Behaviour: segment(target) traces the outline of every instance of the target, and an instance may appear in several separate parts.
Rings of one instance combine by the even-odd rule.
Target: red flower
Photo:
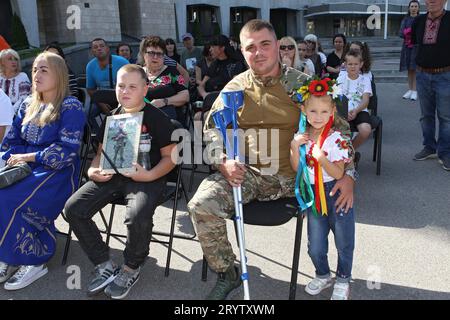
[[[344,150],[349,148],[349,145],[347,140],[345,140],[337,139],[335,142],[341,150],[344,149]]]
[[[310,84],[308,89],[311,94],[315,96],[322,96],[326,95],[329,89],[328,83],[324,80],[313,80]]]
[[[168,76],[162,76],[161,78],[162,84],[166,85],[171,83],[171,78]]]
[[[184,79],[180,74],[177,78],[177,82],[181,85],[185,85],[185,81]]]
[[[306,157],[306,163],[308,167],[312,169],[313,167],[314,169],[315,161],[316,161],[312,156],[312,155],[307,154]]]

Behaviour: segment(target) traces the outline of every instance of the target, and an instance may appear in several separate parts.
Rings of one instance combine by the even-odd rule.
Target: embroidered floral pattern
[[[338,147],[340,150],[344,150],[349,149],[349,142],[347,140],[343,139],[337,139],[335,142],[335,143]]]
[[[149,88],[156,88],[156,87],[168,85],[177,83],[181,85],[185,85],[185,83],[184,78],[180,75],[175,76],[170,73],[167,75],[165,75],[157,78],[151,81],[150,82],[149,86],[151,87]]]
[[[63,148],[59,145],[55,144],[51,144],[49,148],[44,152],[42,159],[42,163],[46,166],[50,167],[54,169],[61,169],[67,166],[71,163],[73,163],[76,158],[77,154],[73,152],[67,155],[64,152]]]
[[[16,238],[17,240],[14,246],[14,252],[20,252],[20,253],[28,256],[33,255],[37,257],[41,257],[51,254],[47,246],[41,242],[36,233],[32,233],[26,230],[22,227],[19,233],[17,233]]]

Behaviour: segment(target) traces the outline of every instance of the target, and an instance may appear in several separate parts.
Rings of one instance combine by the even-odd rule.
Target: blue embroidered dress
[[[23,180],[11,186],[0,190],[0,261],[13,265],[37,265],[45,263],[52,257],[55,251],[56,244],[54,220],[58,217],[68,199],[75,190],[78,182],[79,160],[78,152],[81,144],[85,120],[81,104],[75,97],[66,97],[62,103],[59,119],[41,128],[35,124],[30,122],[22,127],[22,122],[30,99],[25,100],[21,106],[10,130],[1,147],[1,151],[5,152],[3,159],[7,160],[11,154],[36,153],[36,161],[29,164],[34,172]],[[46,109],[43,104],[42,110]]]

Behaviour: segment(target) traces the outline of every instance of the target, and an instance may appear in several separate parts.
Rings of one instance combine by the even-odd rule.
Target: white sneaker
[[[7,264],[3,262],[0,262],[0,283],[3,283],[7,281],[19,268],[18,266],[12,266]]]
[[[18,290],[26,287],[43,276],[48,273],[48,268],[44,265],[40,265],[36,266],[32,265],[25,265],[20,267],[16,273],[6,282],[4,286],[5,290]]]
[[[411,96],[410,94],[410,99],[414,101],[416,101],[418,97],[417,91],[412,91]]]
[[[334,289],[332,295],[331,300],[348,300],[350,291],[350,287],[349,283],[346,283],[336,282],[334,286]]]
[[[332,278],[331,277],[323,279],[316,277],[310,282],[308,284],[305,288],[305,290],[308,294],[313,295],[317,295],[323,290],[331,286],[333,282]]]
[[[413,91],[409,90],[403,95],[403,99],[410,99],[411,97],[411,95]]]

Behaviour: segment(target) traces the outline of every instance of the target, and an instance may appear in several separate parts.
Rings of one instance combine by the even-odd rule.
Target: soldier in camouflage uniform
[[[223,91],[244,90],[244,105],[238,111],[238,127],[243,130],[250,129],[255,133],[251,136],[247,136],[241,146],[246,159],[255,159],[251,164],[238,163],[234,160],[228,160],[222,151],[220,133],[215,127],[211,114],[223,108],[221,97],[216,100],[206,121],[204,129],[205,137],[210,142],[209,147],[210,160],[218,165],[218,172],[204,179],[188,206],[188,210],[193,217],[197,228],[198,237],[204,254],[211,268],[218,273],[217,283],[207,298],[220,300],[225,299],[230,292],[241,284],[238,268],[233,265],[236,257],[227,238],[226,219],[234,215],[234,203],[232,187],[241,185],[244,204],[253,200],[268,201],[294,196],[295,174],[290,165],[290,143],[298,129],[300,106],[296,98],[295,92],[309,76],[294,69],[280,64],[277,39],[273,28],[268,22],[261,20],[251,20],[243,28],[240,35],[244,56],[250,68],[236,77],[227,84]],[[353,179],[342,178],[346,181],[337,185],[342,195],[341,206],[352,207],[353,195]],[[263,146],[255,139],[275,128],[275,140],[267,139],[267,145]],[[349,128],[339,128],[344,132],[349,132]],[[221,146],[217,150],[213,150],[214,146]]]

